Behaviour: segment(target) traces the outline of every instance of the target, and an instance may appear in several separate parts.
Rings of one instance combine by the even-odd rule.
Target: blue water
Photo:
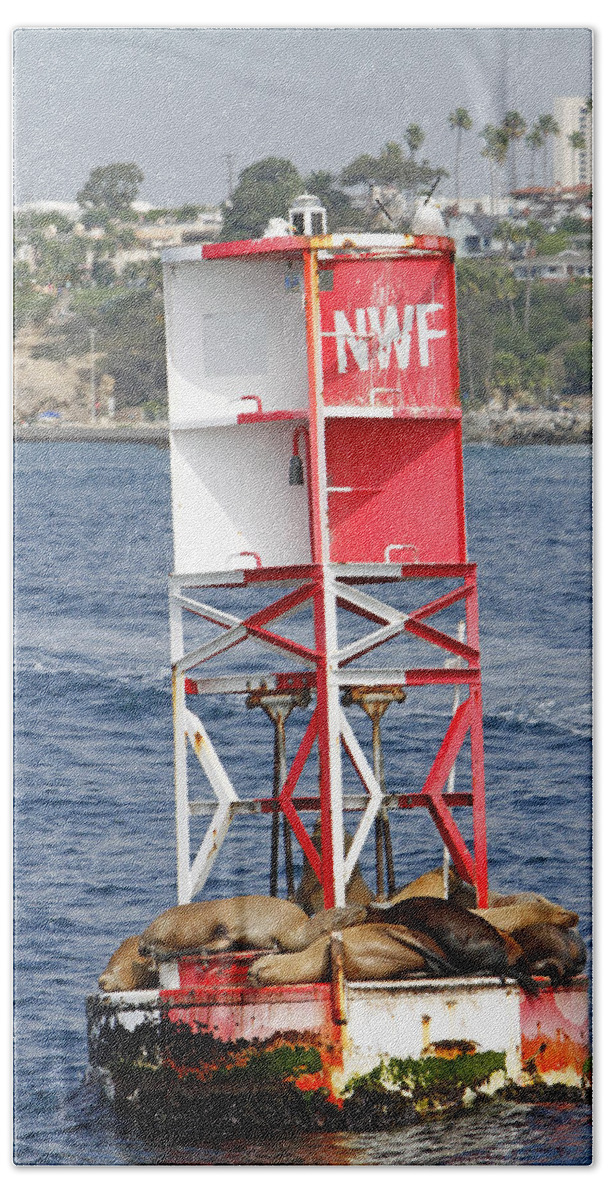
[[[120,1136],[94,1085],[84,1080],[87,1060],[84,999],[115,946],[175,901],[172,743],[166,578],[171,566],[168,452],[155,447],[41,443],[17,446],[15,502],[16,600],[16,1162],[33,1164],[218,1163],[585,1163],[589,1155],[588,1113],[580,1106],[501,1106],[501,1138],[496,1137],[494,1108],[386,1134],[317,1134],[265,1145],[238,1142],[176,1151],[144,1145]],[[580,913],[582,935],[590,937],[590,454],[586,447],[508,449],[467,447],[465,458],[469,554],[479,565],[490,883],[497,889],[536,889]],[[267,819],[246,816],[235,822],[209,882],[209,895],[267,890],[268,836]],[[222,721],[226,765],[245,757],[239,782],[243,794],[255,795],[254,766],[270,784],[267,719],[235,701],[207,704],[211,730]],[[398,878],[405,881],[441,861],[437,837],[426,814],[412,811],[394,819]],[[438,741],[438,715],[421,689],[406,702],[414,731],[409,763],[414,775]],[[397,790],[405,716],[393,705],[385,729],[386,777]],[[362,863],[373,879],[371,844]],[[468,813],[458,817],[466,836]]]

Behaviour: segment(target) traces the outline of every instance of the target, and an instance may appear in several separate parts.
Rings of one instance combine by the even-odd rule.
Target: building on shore
[[[566,282],[573,278],[590,279],[592,273],[590,251],[567,249],[552,255],[537,255],[514,262],[511,268],[516,279],[521,280],[533,279],[557,282]]]
[[[554,140],[553,161],[553,184],[563,187],[570,187],[584,184],[591,185],[592,115],[588,103],[584,97],[563,96],[554,98],[554,116],[560,131]],[[585,144],[579,149],[574,149],[569,139],[573,133],[581,133]]]

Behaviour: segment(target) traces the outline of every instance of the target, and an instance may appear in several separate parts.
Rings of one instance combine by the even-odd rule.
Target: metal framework
[[[283,584],[291,589],[266,607],[243,619],[192,599],[185,589],[218,587],[217,577],[171,578],[171,590],[177,817],[179,901],[186,902],[203,887],[235,813],[242,810],[272,812],[279,806],[324,889],[326,907],[344,902],[345,888],[382,804],[391,809],[427,808],[461,877],[477,888],[481,906],[487,900],[481,680],[479,662],[476,572],[475,564],[413,566],[396,564],[378,569],[368,565],[330,568],[330,576],[313,566],[295,580],[277,580],[277,572],[259,568],[235,572],[220,585],[229,588]],[[288,695],[295,699],[305,690],[311,692],[314,703],[304,736],[277,797],[238,797],[199,717],[187,705],[188,695],[241,694],[271,698]],[[346,690],[427,687],[468,688],[468,696],[457,704],[420,793],[384,793],[343,709]],[[306,605],[330,611],[332,628],[336,629],[336,607],[367,618],[374,629],[356,641],[327,651],[319,637],[313,649],[269,630],[269,623]],[[340,800],[338,819],[331,822],[327,790],[314,796],[294,796],[300,776],[326,718],[319,700],[318,674],[328,681],[326,696],[339,732],[330,760],[330,769],[339,774]],[[190,674],[248,638],[269,645],[292,663],[292,671],[194,677]],[[400,670],[367,668],[358,664],[371,650],[403,634],[450,653],[449,664]],[[425,578],[443,581],[451,576],[464,582],[408,614],[365,593],[361,584]],[[197,756],[217,799],[207,833],[190,867],[190,815],[211,806],[189,803],[187,783],[187,743]],[[429,618],[464,599],[467,631],[462,641],[429,625]],[[223,631],[183,653],[182,612],[191,612]],[[468,735],[471,741],[472,792],[443,791]],[[365,791],[363,796],[342,796],[340,746],[347,752]],[[362,809],[363,813],[347,855],[335,851],[343,844],[342,810]],[[297,811],[319,810],[322,822],[322,852],[319,856]],[[453,818],[451,808],[471,805],[473,812],[473,850],[468,848]]]
[[[329,486],[326,441],[328,416],[345,416],[330,405],[324,387],[322,337],[337,339],[338,334],[322,327],[318,273],[332,265],[331,239],[292,239],[303,262],[309,409],[294,435],[294,456],[305,449],[311,563],[265,568],[257,555],[237,569],[171,576],[170,599],[175,748],[175,775],[179,903],[186,903],[203,887],[235,814],[241,811],[282,812],[287,836],[291,830],[323,888],[325,907],[344,904],[347,885],[372,827],[376,827],[378,859],[382,821],[387,835],[388,810],[422,807],[428,811],[460,876],[476,888],[480,907],[488,903],[482,715],[476,565],[467,561],[463,533],[459,535],[462,561],[401,561],[419,557],[415,547],[389,541],[382,561],[335,561],[330,501],[341,494],[372,489]],[[368,693],[381,704],[372,720],[384,711],[381,693],[410,688],[431,686],[455,688],[453,712],[419,793],[386,794],[377,743],[370,763],[346,715],[345,704]],[[198,715],[188,705],[188,696],[239,693],[279,703],[269,714],[277,723],[305,692],[310,698],[310,715],[294,759],[288,765],[275,737],[275,795],[239,797]],[[290,662],[289,671],[205,675],[209,663],[248,640]],[[388,670],[362,665],[369,652],[399,637],[432,647],[442,659],[436,666]],[[281,596],[244,617],[209,605],[199,598],[205,588],[245,588],[278,587]],[[430,580],[439,592],[432,600],[408,612],[367,593],[365,586],[409,580]],[[313,613],[314,645],[307,646],[271,629],[273,622],[306,608]],[[214,792],[214,803],[189,801],[187,747],[191,747]],[[230,247],[203,247],[204,258],[287,252],[284,238],[279,244],[245,243]],[[444,239],[404,239],[411,254],[451,260],[451,245]],[[368,621],[369,631],[346,644],[338,644],[338,609]],[[451,636],[435,627],[431,620],[462,601],[466,620],[461,636]],[[302,797],[295,790],[314,745],[318,749],[319,793]],[[401,410],[400,416],[451,421],[461,414],[451,393],[439,409]],[[470,747],[471,792],[454,792],[454,765],[467,739]],[[184,650],[183,612],[199,617],[211,634]],[[212,815],[205,835],[191,862],[191,816],[209,811]],[[468,847],[454,819],[453,808],[471,806],[473,817],[473,845]],[[346,753],[362,785],[361,795],[343,794],[342,753]],[[321,813],[321,846],[318,852],[299,815],[307,809]],[[358,809],[362,813],[350,847],[345,851],[343,812]],[[465,530],[461,459],[456,459],[457,528]],[[256,395],[257,412],[245,414],[248,423],[271,419]],[[382,388],[371,378],[370,405],[396,388]],[[390,838],[385,845],[390,888],[391,884]],[[357,417],[392,415],[358,409]],[[455,339],[455,301],[448,316]],[[294,418],[295,412],[276,412],[273,419]],[[380,351],[385,332],[376,320]],[[457,379],[457,367],[450,361],[451,380]],[[428,363],[428,338],[444,335],[426,330]],[[373,253],[360,253],[359,259],[373,260]],[[426,347],[419,334],[421,362]],[[418,305],[436,310],[441,304]]]

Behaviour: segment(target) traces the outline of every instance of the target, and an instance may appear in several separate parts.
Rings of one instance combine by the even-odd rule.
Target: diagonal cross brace
[[[469,664],[478,665],[480,658],[480,651],[432,627],[417,619],[411,617],[406,620],[404,627],[405,631],[445,650],[458,657],[464,658]]]
[[[383,793],[350,725],[342,709],[340,715],[341,736],[345,747],[351,761],[370,797],[369,802],[362,817],[345,860],[344,877],[347,884],[374,820],[381,806],[383,798]]]
[[[184,655],[176,665],[179,670],[185,673],[244,641],[249,637],[254,637],[272,644],[275,649],[284,656],[292,660],[303,661],[316,661],[316,653],[310,649],[263,628],[262,623],[276,618],[309,602],[314,591],[314,585],[309,584],[281,598],[244,621],[232,619],[232,627]],[[230,614],[221,614],[228,619]],[[201,610],[207,606],[200,605]],[[200,615],[206,615],[201,611]]]
[[[335,583],[334,586],[337,603],[343,609],[364,617],[379,624],[386,624],[403,622],[406,618],[406,614],[397,609],[358,589],[342,583]]]
[[[322,885],[322,878],[321,859],[306,830],[292,801],[293,793],[317,735],[318,725],[318,716],[315,708],[282,789],[277,800],[291,827],[304,853]]]
[[[410,619],[414,619],[423,620],[471,595],[474,590],[474,585],[470,584],[465,584],[412,611],[409,615]]]
[[[190,870],[190,896],[194,895],[204,884],[210,872],[215,858],[224,840],[231,822],[234,804],[238,802],[238,796],[199,718],[187,708],[185,714],[186,731],[195,753],[209,781],[218,801],[216,810]]]
[[[476,870],[472,857],[442,795],[443,788],[470,727],[473,714],[473,701],[470,697],[460,704],[451,720],[438,752],[422,789],[430,798],[430,815],[449,850],[459,874],[475,887]]]
[[[257,628],[279,618],[285,614],[303,606],[312,599],[317,587],[317,583],[309,583],[285,595],[248,617],[244,623],[251,628]]]

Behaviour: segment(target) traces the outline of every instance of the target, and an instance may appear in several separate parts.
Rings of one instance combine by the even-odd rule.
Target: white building
[[[591,183],[592,116],[584,97],[556,97],[554,103],[554,117],[561,132],[554,138],[553,167],[553,184],[567,187]],[[568,139],[573,132],[581,132],[585,139],[585,148],[579,151],[574,151]]]

